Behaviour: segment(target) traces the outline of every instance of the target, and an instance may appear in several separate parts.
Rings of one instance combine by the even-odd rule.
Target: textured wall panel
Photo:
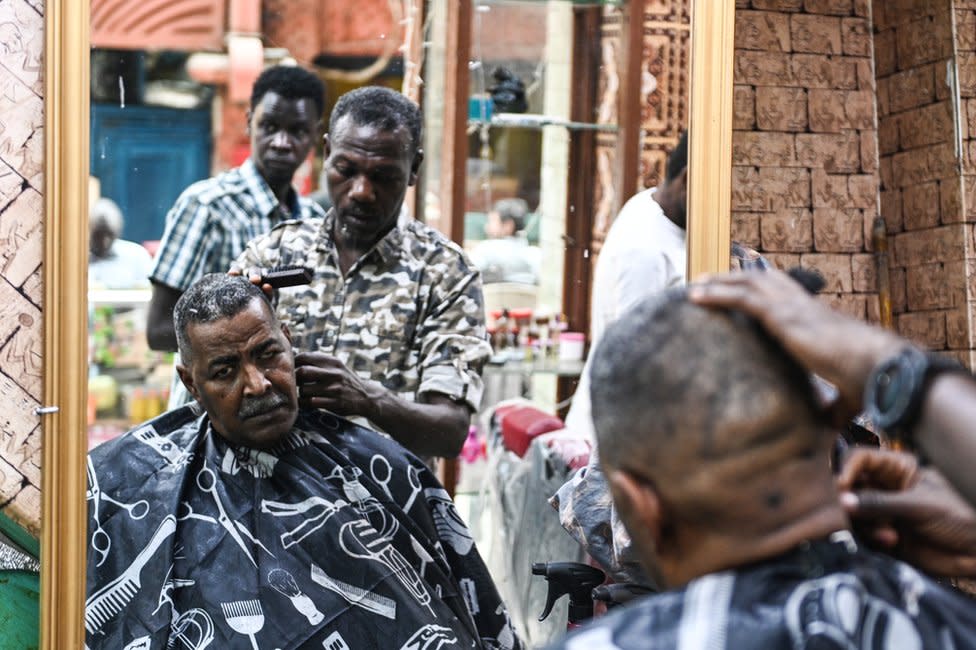
[[[40,357],[42,328],[40,271],[42,252],[43,108],[41,66],[44,39],[41,3],[22,0],[5,0],[0,3],[0,172],[0,401],[3,405],[0,421],[0,510],[37,536],[40,525],[40,424],[34,409],[40,405],[41,389]]]
[[[153,47],[188,50],[224,50],[225,17],[226,3],[222,1],[208,0],[91,0],[91,47],[130,49],[142,49],[151,43]]]

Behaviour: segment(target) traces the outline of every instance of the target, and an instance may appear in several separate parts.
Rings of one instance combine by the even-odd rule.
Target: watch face
[[[901,428],[911,416],[916,406],[912,402],[918,399],[918,390],[925,375],[927,360],[924,353],[914,348],[908,348],[880,365],[874,372],[865,395],[865,405],[875,425],[890,433],[895,429]]]
[[[899,389],[903,376],[898,367],[894,366],[879,374],[876,381],[876,393],[875,402],[876,406],[881,413],[889,413],[898,405]]]

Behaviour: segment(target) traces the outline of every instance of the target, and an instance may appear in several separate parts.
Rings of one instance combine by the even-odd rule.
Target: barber
[[[231,270],[250,273],[252,281],[261,281],[254,273],[281,265],[303,266],[315,272],[309,285],[278,290],[277,315],[292,333],[302,405],[362,419],[388,434],[417,455],[455,457],[461,450],[473,414],[479,407],[483,390],[481,371],[490,354],[486,333],[480,273],[460,247],[435,230],[401,214],[406,188],[415,184],[422,160],[420,108],[401,94],[383,87],[364,87],[341,96],[333,110],[325,143],[325,175],[333,207],[325,218],[287,221],[249,244]]]

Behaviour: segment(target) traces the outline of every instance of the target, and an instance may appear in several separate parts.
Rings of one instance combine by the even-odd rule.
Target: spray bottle
[[[569,594],[568,624],[566,629],[574,629],[593,616],[594,610],[592,595],[592,590],[605,581],[605,574],[600,570],[586,564],[571,562],[533,563],[532,574],[544,576],[548,583],[547,601],[543,612],[538,620],[543,621],[551,612],[556,600],[565,594]]]

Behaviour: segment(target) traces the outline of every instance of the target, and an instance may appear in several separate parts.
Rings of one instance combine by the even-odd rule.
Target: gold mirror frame
[[[45,42],[44,75],[45,137],[43,303],[43,404],[57,406],[59,411],[43,416],[42,461],[41,586],[41,647],[50,650],[84,648],[85,561],[87,544],[85,490],[86,486],[85,455],[87,448],[87,320],[89,96],[89,0],[47,0],[45,7]]]
[[[45,5],[45,28],[44,335],[43,352],[44,404],[59,406],[59,411],[44,416],[42,460],[41,610],[41,649],[84,648],[85,557],[87,546],[85,490],[85,455],[87,447],[87,205],[89,142],[89,0],[48,0]],[[729,269],[734,0],[692,0],[692,55],[690,115],[689,214],[706,216],[692,219],[688,225],[689,277]]]

